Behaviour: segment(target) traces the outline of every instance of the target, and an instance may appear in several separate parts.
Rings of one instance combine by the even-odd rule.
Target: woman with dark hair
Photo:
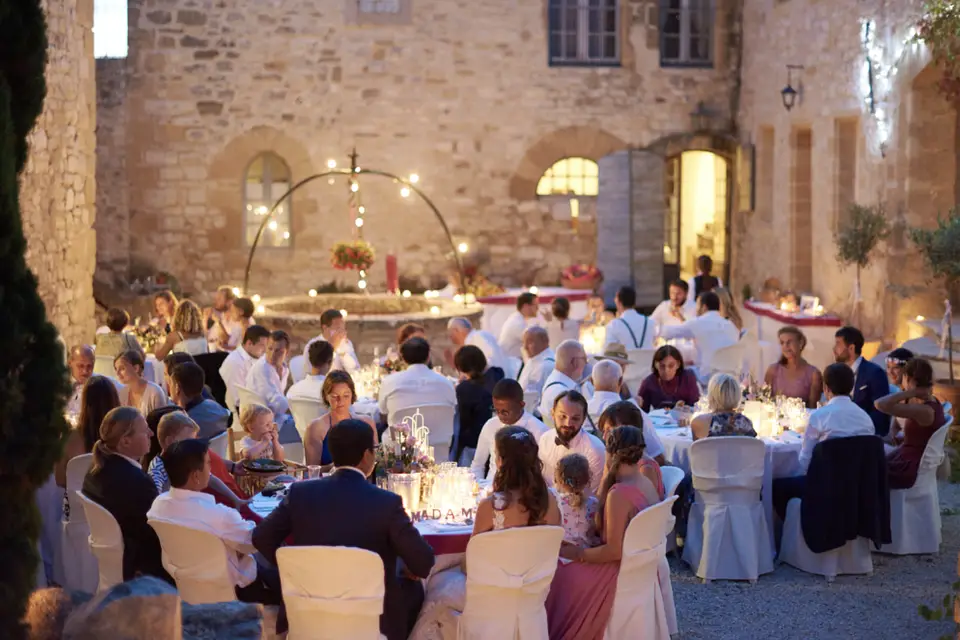
[[[943,406],[932,394],[933,380],[933,371],[929,361],[915,357],[904,366],[902,382],[904,390],[876,400],[875,405],[878,410],[891,416],[904,419],[903,442],[887,455],[888,475],[891,489],[910,489],[916,481],[920,463],[926,446],[933,434],[946,423]]]
[[[774,396],[802,399],[807,408],[815,408],[820,400],[823,392],[823,380],[820,371],[802,357],[802,353],[807,344],[807,339],[801,330],[794,326],[784,326],[778,332],[778,338],[781,350],[781,358],[767,369],[765,376],[765,383],[770,386]]]
[[[913,352],[905,348],[901,347],[891,351],[887,356],[885,361],[888,379],[891,387],[890,392],[895,393],[902,389],[903,368],[914,356]]]
[[[472,345],[465,345],[458,349],[454,357],[454,364],[460,374],[460,381],[456,388],[456,393],[459,415],[459,433],[456,439],[457,444],[453,459],[461,466],[470,466],[476,451],[479,435],[484,425],[492,416],[492,391],[497,382],[504,378],[504,371],[498,367],[487,368],[487,361],[482,349]]]
[[[587,549],[564,543],[561,547],[560,556],[573,562],[558,567],[546,603],[550,640],[599,640],[603,637],[613,604],[622,553],[623,540],[628,524],[637,513],[659,501],[664,489],[658,466],[651,461],[649,465],[655,473],[656,482],[652,482],[641,468],[645,447],[642,431],[634,426],[620,426],[609,433],[606,444],[606,474],[601,485],[596,523],[604,544]]]
[[[549,315],[547,319],[546,327],[549,338],[549,344],[551,348],[555,349],[562,343],[568,340],[579,340],[581,322],[569,318],[571,307],[569,300],[564,297],[557,297],[552,301]]]
[[[311,422],[304,433],[303,439],[306,465],[332,465],[332,460],[325,437],[332,426],[343,420],[353,418],[367,423],[374,432],[374,441],[379,442],[376,425],[370,418],[354,414],[351,406],[358,400],[355,385],[350,374],[342,370],[330,371],[325,379],[321,391],[321,400],[329,408],[329,412]]]
[[[114,367],[118,380],[126,387],[126,396],[124,404],[137,408],[144,416],[148,416],[154,410],[169,404],[168,396],[159,385],[147,380],[144,376],[145,362],[142,354],[136,351],[125,351],[114,358]]]
[[[154,310],[164,335],[171,333],[173,320],[178,304],[178,300],[171,290],[164,290],[155,294],[154,299]]]
[[[647,456],[661,466],[666,465],[663,446],[649,417],[645,417],[638,405],[632,401],[619,401],[608,406],[602,413],[597,422],[598,437],[605,442],[608,434],[618,426],[637,426],[641,428],[644,436]],[[651,481],[655,480],[652,475]]]
[[[95,338],[96,355],[101,356],[116,356],[125,351],[133,350],[143,354],[143,349],[133,334],[123,332],[130,322],[129,314],[125,310],[117,308],[110,308],[106,316],[106,323],[109,333],[97,334]]]
[[[685,369],[682,355],[676,347],[666,344],[655,351],[652,366],[652,374],[644,379],[638,392],[641,408],[645,411],[660,409],[671,409],[679,405],[692,406],[696,404],[700,397],[696,376],[690,371]]]
[[[113,409],[120,406],[120,401],[116,386],[108,377],[94,374],[85,383],[81,392],[80,412],[76,427],[67,434],[63,454],[55,469],[55,474],[57,485],[66,488],[66,464],[75,457],[92,452],[95,444],[99,438],[99,430],[105,416]]]

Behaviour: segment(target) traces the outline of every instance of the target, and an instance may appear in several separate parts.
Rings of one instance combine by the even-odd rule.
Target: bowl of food
[[[286,472],[286,464],[270,459],[262,458],[253,460],[242,460],[241,465],[246,473],[237,477],[238,486],[250,496],[261,492],[271,480]]]

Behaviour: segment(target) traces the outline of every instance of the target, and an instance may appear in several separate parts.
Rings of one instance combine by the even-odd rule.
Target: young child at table
[[[573,453],[565,456],[558,461],[555,471],[555,487],[564,530],[564,541],[582,547],[595,547],[599,542],[595,527],[595,515],[599,504],[596,497],[588,494],[591,477],[590,467],[587,459],[583,454]]]
[[[252,460],[267,458],[280,462],[284,461],[284,451],[278,440],[278,429],[274,421],[273,412],[268,408],[259,404],[252,404],[245,407],[240,416],[240,424],[248,435],[242,439],[239,445],[239,455],[245,459]]]
[[[158,494],[170,490],[170,482],[162,460],[162,455],[176,442],[188,439],[195,439],[199,432],[199,427],[187,414],[178,411],[166,414],[160,419],[157,429],[157,438],[161,448],[161,454],[153,458],[148,467],[148,472],[157,488]]]

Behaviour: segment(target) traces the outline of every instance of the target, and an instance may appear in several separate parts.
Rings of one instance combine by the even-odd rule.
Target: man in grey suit
[[[170,396],[174,403],[181,407],[200,428],[198,438],[208,441],[226,431],[231,413],[215,401],[203,398],[205,379],[204,370],[197,364],[193,362],[186,362],[176,366],[171,374],[170,387]]]
[[[327,437],[336,472],[331,477],[294,483],[281,504],[253,531],[253,544],[269,562],[276,563],[276,550],[291,536],[297,546],[346,546],[373,551],[383,559],[385,586],[384,608],[380,620],[380,630],[390,640],[405,640],[412,629],[425,596],[419,581],[401,577],[398,560],[404,562],[405,572],[426,579],[435,562],[434,552],[412,524],[398,495],[378,488],[367,480],[375,467],[374,435],[368,423],[350,418],[333,425]]]

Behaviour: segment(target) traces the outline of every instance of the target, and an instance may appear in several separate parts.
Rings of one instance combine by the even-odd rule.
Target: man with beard
[[[687,320],[686,309],[689,287],[688,283],[682,280],[678,279],[670,283],[669,288],[669,299],[663,301],[659,304],[651,315],[658,328],[665,326],[673,326],[682,324]]]
[[[844,326],[835,333],[834,353],[836,362],[847,364],[854,371],[855,379],[852,397],[854,403],[868,413],[875,427],[876,435],[884,437],[889,433],[891,418],[874,407],[876,400],[889,394],[889,385],[885,371],[877,365],[865,359],[861,355],[865,340],[861,331],[852,326]]]
[[[556,467],[560,459],[571,453],[580,453],[587,458],[591,474],[590,489],[594,494],[598,492],[603,475],[605,460],[605,446],[600,439],[582,430],[587,414],[588,403],[585,397],[576,390],[566,390],[556,398],[553,407],[553,419],[556,429],[545,432],[539,439],[539,456],[543,466],[543,475],[548,486],[553,486]]]

